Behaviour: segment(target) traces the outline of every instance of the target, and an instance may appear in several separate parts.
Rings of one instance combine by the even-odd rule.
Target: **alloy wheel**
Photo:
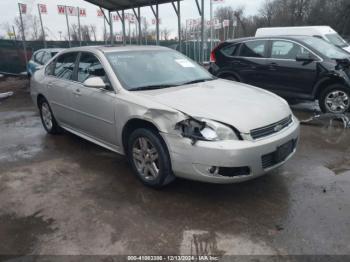
[[[346,112],[349,108],[350,104],[349,97],[347,93],[343,91],[339,90],[336,90],[331,92],[326,96],[325,103],[325,104],[329,112],[336,113],[342,113]]]
[[[43,122],[45,126],[48,130],[51,130],[53,127],[53,118],[49,106],[45,101],[42,105],[41,110]]]
[[[149,180],[155,180],[159,175],[160,170],[159,163],[159,156],[157,150],[150,140],[145,137],[140,137],[134,141],[132,150],[133,158],[134,163],[138,172],[144,179]]]

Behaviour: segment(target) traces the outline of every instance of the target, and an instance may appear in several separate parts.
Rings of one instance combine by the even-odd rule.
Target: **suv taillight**
[[[212,51],[211,52],[210,57],[210,61],[211,63],[215,63],[216,62],[215,49]]]
[[[210,56],[210,62],[212,63],[216,63],[216,51],[221,47],[223,43],[221,43],[218,45],[211,51]]]

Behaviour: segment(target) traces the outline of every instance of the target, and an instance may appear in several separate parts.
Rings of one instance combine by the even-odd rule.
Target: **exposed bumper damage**
[[[295,118],[293,124],[281,132],[268,138],[257,141],[238,140],[232,141],[197,141],[194,145],[192,140],[177,134],[161,133],[168,146],[172,163],[173,170],[176,176],[199,181],[215,183],[232,183],[241,182],[255,178],[264,174],[282,165],[290,158],[294,155],[299,135],[299,121]],[[293,149],[283,160],[267,168],[263,168],[263,156],[273,154],[281,146],[286,144],[293,140]],[[222,174],[219,173],[222,169]]]

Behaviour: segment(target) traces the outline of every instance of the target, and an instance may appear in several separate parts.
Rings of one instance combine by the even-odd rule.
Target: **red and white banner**
[[[155,18],[152,19],[152,23],[154,26],[157,22]],[[159,17],[158,22],[158,24],[161,24],[161,20]]]
[[[43,14],[47,14],[47,6],[44,4],[38,4],[39,10],[40,13]]]
[[[20,10],[21,14],[26,14],[27,12],[27,5],[25,4],[19,3]]]
[[[219,19],[214,19],[214,28],[217,29],[221,29],[222,27],[222,23],[220,23]]]
[[[118,15],[119,14],[112,14],[112,17],[113,21],[117,21],[117,23],[120,19]]]
[[[129,21],[129,23],[135,23],[136,19],[135,15],[128,13],[125,14],[125,19]]]
[[[223,27],[229,27],[230,21],[231,20],[223,20]]]
[[[118,42],[122,42],[123,41],[123,37],[122,34],[116,34],[115,40]]]
[[[78,16],[78,10],[81,17],[86,17],[86,10],[85,8],[81,8],[70,6],[66,6],[58,5],[58,14],[65,15],[67,11],[67,15],[72,16]]]
[[[97,9],[97,17],[104,17],[103,11],[99,9]]]
[[[79,8],[80,16],[81,17],[86,17],[87,15],[86,9],[84,8]]]

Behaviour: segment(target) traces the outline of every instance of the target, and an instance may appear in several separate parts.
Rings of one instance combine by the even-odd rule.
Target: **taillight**
[[[216,51],[221,47],[223,43],[221,43],[218,45],[211,51],[210,56],[210,62],[212,63],[216,63]]]
[[[216,63],[216,61],[215,48],[212,52],[211,50],[210,57],[210,62],[212,63]]]

